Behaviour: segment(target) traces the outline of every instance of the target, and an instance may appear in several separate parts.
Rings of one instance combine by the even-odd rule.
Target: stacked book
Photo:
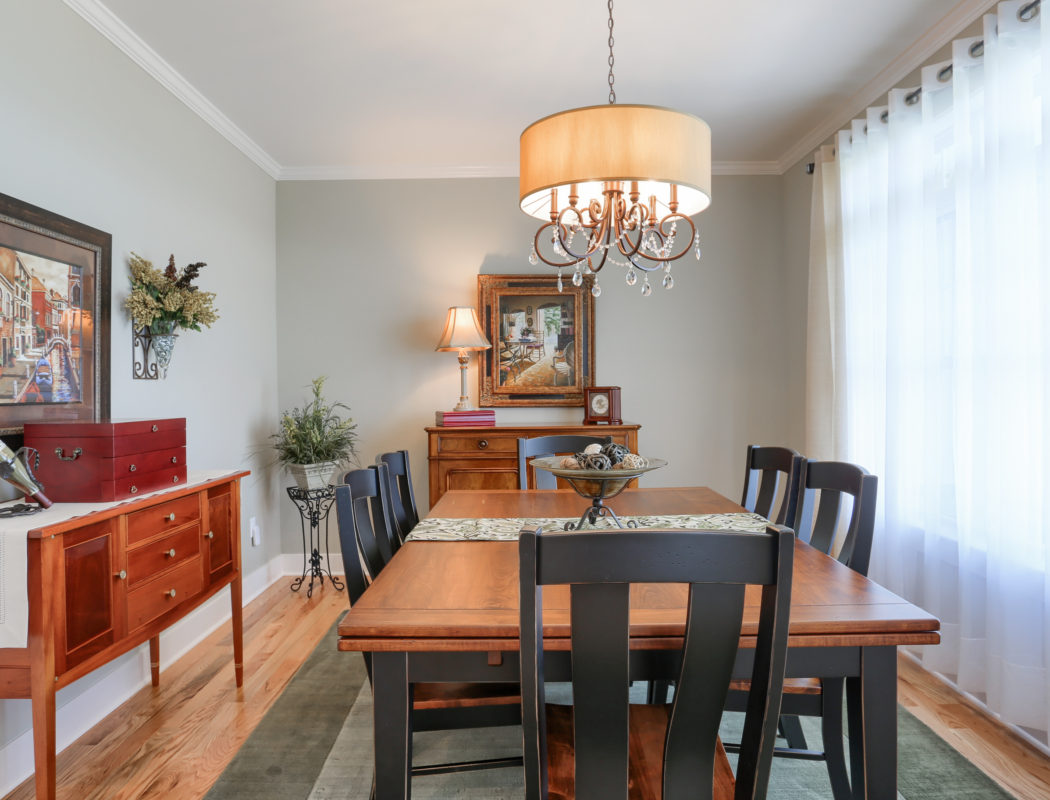
[[[495,426],[495,413],[493,409],[474,409],[462,411],[436,411],[436,425],[444,427],[488,427]]]

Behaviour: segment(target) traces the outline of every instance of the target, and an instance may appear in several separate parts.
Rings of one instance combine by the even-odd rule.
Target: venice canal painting
[[[21,251],[0,246],[0,405],[19,405],[43,403],[58,404],[77,402],[82,400],[82,344],[91,341],[92,316],[82,308],[83,284],[82,268]]]

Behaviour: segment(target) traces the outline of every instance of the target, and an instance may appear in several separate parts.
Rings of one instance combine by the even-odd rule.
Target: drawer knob
[[[127,576],[126,570],[121,569],[117,574],[116,572],[115,577],[119,579],[120,580],[125,580]]]
[[[171,463],[175,464],[179,463],[177,461],[177,456],[172,456],[171,461]]]
[[[137,469],[137,468],[135,464],[131,464],[129,467],[129,471],[134,473]]]
[[[172,478],[173,483],[177,483],[179,479],[179,478],[177,475]]]
[[[478,446],[480,449],[484,449],[488,447],[488,441],[483,439],[478,442]]]
[[[173,599],[176,595],[176,589],[173,588],[164,593],[166,594],[165,595]]]
[[[205,537],[209,539],[214,539],[214,532],[209,530],[205,535]]]
[[[176,554],[176,552],[174,548],[172,548],[165,553],[166,557],[170,558],[174,558]]]
[[[68,461],[75,461],[83,452],[81,448],[75,448],[70,456],[65,456],[63,448],[59,447],[54,451],[59,460]]]
[[[158,427],[155,423],[154,425],[152,425],[151,430],[152,432],[156,432],[158,431]]]
[[[174,521],[176,517],[175,513],[171,512],[166,518],[170,521]]]
[[[136,494],[138,490],[137,491],[137,486],[133,485],[130,488],[130,493],[132,494]]]

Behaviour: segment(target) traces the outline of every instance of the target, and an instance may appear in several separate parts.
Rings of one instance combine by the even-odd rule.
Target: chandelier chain
[[[608,0],[609,20],[608,19],[609,36],[608,40],[609,50],[609,55],[608,59],[609,69],[608,81],[609,87],[609,104],[615,104],[616,98],[614,87],[614,55],[613,51],[614,43],[613,29],[614,25],[613,14],[613,0]]]

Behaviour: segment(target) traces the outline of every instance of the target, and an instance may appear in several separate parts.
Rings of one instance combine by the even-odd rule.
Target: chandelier
[[[711,199],[710,128],[701,118],[670,109],[645,105],[615,105],[613,66],[613,1],[609,0],[609,90],[608,105],[571,109],[538,120],[524,130],[520,139],[519,205],[526,214],[545,221],[534,236],[529,262],[534,265],[542,262],[558,270],[558,290],[563,290],[562,270],[573,269],[572,284],[580,287],[584,275],[596,274],[591,291],[596,298],[602,292],[596,276],[607,262],[626,270],[626,285],[634,287],[642,276],[641,295],[650,296],[649,272],[663,270],[662,287],[673,288],[672,263],[691,251],[700,259],[699,235],[690,217],[706,209]]]

